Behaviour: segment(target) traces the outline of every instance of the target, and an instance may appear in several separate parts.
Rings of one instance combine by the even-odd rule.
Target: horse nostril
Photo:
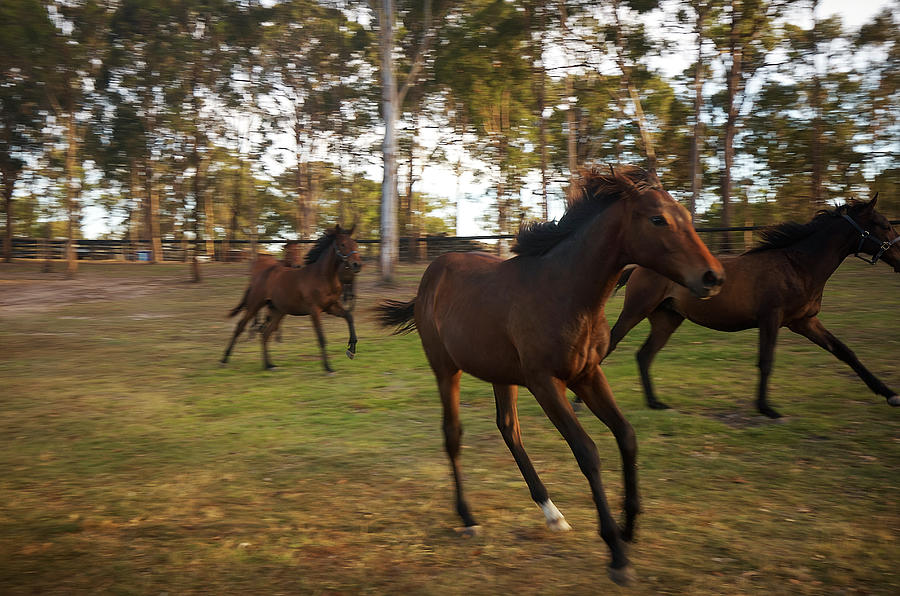
[[[723,276],[716,273],[709,269],[703,276],[702,280],[704,287],[709,288],[717,287],[722,284],[724,280]]]

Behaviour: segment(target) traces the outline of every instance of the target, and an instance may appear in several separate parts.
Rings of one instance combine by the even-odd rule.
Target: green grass
[[[416,334],[395,338],[376,326],[369,308],[383,298],[410,298],[422,267],[403,267],[398,288],[378,287],[372,265],[364,269],[357,311],[360,351],[355,361],[345,359],[346,323],[329,317],[324,327],[336,376],[323,375],[309,318],[286,319],[283,342],[270,346],[277,371],[263,372],[258,341],[239,341],[227,368],[217,364],[234,324],[223,316],[239,299],[246,279],[244,265],[207,265],[203,284],[190,284],[184,265],[82,264],[75,293],[59,274],[41,275],[36,264],[0,265],[0,564],[0,593],[223,594],[401,594],[589,594],[619,590],[605,576],[609,553],[599,537],[590,491],[567,447],[526,390],[521,393],[520,414],[526,446],[552,497],[575,529],[565,534],[550,534],[496,428],[490,386],[467,376],[462,385],[465,489],[484,534],[468,540],[457,535],[450,473],[442,448],[439,399]],[[776,423],[756,415],[752,405],[756,376],[756,332],[723,334],[685,323],[658,357],[653,369],[658,395],[675,409],[655,412],[644,408],[633,355],[648,331],[644,322],[623,341],[604,366],[621,407],[637,431],[644,512],[630,553],[639,578],[633,594],[897,594],[900,588],[896,558],[900,544],[900,412],[870,392],[849,368],[799,336],[782,331],[770,386],[771,403],[786,416]],[[885,266],[869,267],[849,259],[827,287],[822,319],[888,386],[900,387],[897,323],[898,278]],[[613,438],[601,423],[585,412],[578,414],[601,451],[607,494],[618,515],[621,498],[620,462]],[[622,304],[618,295],[607,308],[612,321]]]

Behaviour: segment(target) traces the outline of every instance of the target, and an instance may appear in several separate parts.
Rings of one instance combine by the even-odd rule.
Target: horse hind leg
[[[493,384],[497,414],[496,420],[498,428],[515,460],[529,488],[532,498],[538,505],[544,513],[547,525],[552,531],[569,531],[571,527],[557,508],[550,499],[547,491],[524,448],[521,437],[517,411],[518,388],[514,385],[503,385]]]
[[[244,330],[252,317],[253,316],[246,312],[236,325],[231,339],[226,349],[220,362],[223,364],[227,363],[237,339]]]
[[[871,391],[886,398],[888,404],[892,406],[900,406],[900,396],[894,391],[888,387],[862,364],[851,349],[828,331],[816,316],[791,323],[788,327],[796,333],[800,334],[832,354],[843,362],[849,365],[864,382]]]
[[[457,370],[453,372],[441,373],[436,372],[443,411],[443,421],[442,425],[445,441],[445,450],[449,459],[454,478],[456,510],[464,525],[460,532],[471,537],[478,532],[479,527],[471,513],[463,492],[460,459],[462,428],[459,416],[459,383],[462,371]]]
[[[279,311],[270,311],[261,334],[261,339],[263,359],[264,369],[269,371],[277,367],[269,359],[268,346],[268,342],[271,336],[279,327],[282,320],[285,315]]]

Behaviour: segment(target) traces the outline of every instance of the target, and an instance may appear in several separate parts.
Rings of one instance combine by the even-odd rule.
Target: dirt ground
[[[52,271],[45,273],[41,272],[41,264],[18,262],[0,265],[0,312],[6,315],[41,312],[62,306],[86,302],[109,300],[131,296],[143,296],[160,290],[171,283],[171,276],[162,274],[157,277],[148,277],[137,280],[105,277],[85,268],[72,279],[66,279],[64,263],[55,264]]]

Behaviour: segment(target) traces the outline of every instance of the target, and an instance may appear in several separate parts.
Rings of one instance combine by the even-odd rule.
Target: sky
[[[484,197],[489,197],[492,191],[490,180],[476,181],[472,171],[465,172],[458,180],[452,168],[429,163],[424,169],[414,188],[418,192],[449,198],[456,204],[454,212],[443,214],[449,219],[457,221],[457,235],[478,235],[487,233],[481,222],[486,209],[490,209],[490,200]],[[845,29],[852,30],[857,29],[890,4],[890,0],[820,0],[817,12],[819,17],[824,18],[834,14],[841,16]],[[96,238],[110,230],[104,209],[87,204],[83,210],[83,230],[85,238]],[[682,72],[687,63],[674,54],[667,62],[656,65],[668,74]],[[554,219],[562,215],[564,205],[562,199],[556,199],[549,204],[549,218]],[[527,203],[540,187],[536,176],[523,191],[523,202]],[[427,128],[420,142],[426,149],[440,142],[436,135],[429,137]],[[453,147],[447,147],[448,163],[457,163]],[[372,179],[381,180],[381,174],[379,169],[371,173]]]

